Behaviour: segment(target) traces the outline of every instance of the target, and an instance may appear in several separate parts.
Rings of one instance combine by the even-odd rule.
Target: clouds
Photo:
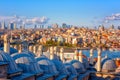
[[[23,24],[29,24],[27,25],[36,24],[45,24],[50,20],[48,18],[44,16],[42,17],[38,17],[28,18],[24,16],[18,16],[14,15],[16,16],[0,16],[0,21],[4,21],[9,23],[14,22],[12,23]]]
[[[113,14],[110,16],[106,16],[105,19],[106,24],[107,23],[111,21],[119,21],[120,19],[120,13],[115,13],[117,14]]]

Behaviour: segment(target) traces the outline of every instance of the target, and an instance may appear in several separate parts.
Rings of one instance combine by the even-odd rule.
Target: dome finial
[[[81,49],[79,52],[79,60],[82,64],[83,62],[83,54]]]
[[[53,47],[50,47],[50,59],[54,59],[54,51]]]
[[[60,58],[64,63],[64,48],[61,48],[60,51]]]
[[[4,37],[4,52],[9,53],[10,53],[10,43],[8,34],[5,34]]]
[[[76,49],[74,53],[75,53],[74,58],[74,59],[78,60],[78,50]]]
[[[98,59],[97,64],[98,62],[97,66],[98,64],[97,69],[98,72],[101,71],[101,49],[100,48],[96,49],[98,50]]]

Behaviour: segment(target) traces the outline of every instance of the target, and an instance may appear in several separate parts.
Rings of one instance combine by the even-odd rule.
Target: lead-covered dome
[[[54,76],[58,75],[58,72],[53,62],[44,56],[39,57],[41,58],[36,58],[37,62],[40,66],[42,70],[45,70],[43,71],[47,74],[51,74],[49,75]]]
[[[31,55],[23,53],[18,54],[20,53],[16,53],[12,55],[11,55],[15,61],[18,65],[19,69],[20,68],[25,72],[36,74],[41,74],[43,72],[40,68],[36,61],[32,56],[31,58]]]
[[[73,65],[69,63],[65,63],[65,66],[66,68],[70,74],[70,76],[68,80],[73,80],[76,76],[77,78],[77,72]]]
[[[72,60],[71,63],[77,71],[77,73],[84,73],[86,71],[83,64],[79,61],[77,60]]]
[[[115,61],[113,60],[107,60],[107,62],[106,60],[102,66],[102,71],[105,72],[103,71],[107,72],[105,71],[110,72],[111,72],[115,71],[116,67]]]
[[[7,72],[8,74],[15,73],[21,71],[23,71],[19,68],[18,67],[15,62],[14,60],[9,54],[2,51],[0,51],[0,60],[3,61],[8,64],[7,68]]]
[[[90,67],[89,64],[88,60],[85,58],[83,58],[83,64],[85,69],[88,69]]]
[[[56,59],[53,59],[52,61],[55,65],[58,72],[59,72],[59,76],[62,76],[57,78],[60,78],[57,80],[61,80],[61,79],[66,77],[70,74],[69,73],[65,67],[65,65],[60,61]]]

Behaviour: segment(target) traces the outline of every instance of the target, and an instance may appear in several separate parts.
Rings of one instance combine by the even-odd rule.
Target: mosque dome
[[[107,60],[111,60],[111,58],[105,57],[103,57],[101,61],[101,66],[103,66],[103,65]],[[96,62],[95,67],[97,70],[97,65],[98,63]]]
[[[85,69],[88,69],[89,67],[89,63],[87,59],[85,58],[83,58],[83,64]]]
[[[18,67],[15,62],[14,60],[9,54],[2,51],[0,51],[0,61],[3,61],[8,64],[7,69],[7,73],[9,74],[14,73],[19,71],[23,71],[19,68]]]
[[[61,79],[59,78],[59,80],[60,80],[65,77],[66,77],[70,74],[69,73],[65,67],[65,65],[60,61],[56,59],[54,59],[51,61],[55,64],[57,71],[58,71],[60,76],[61,76]]]
[[[12,55],[11,55],[17,64],[19,68],[20,68],[25,72],[30,72],[34,74],[42,74],[43,71],[41,69],[34,58],[33,57],[32,58],[30,54],[22,53],[18,54],[20,53],[16,53]]]
[[[77,72],[73,65],[69,63],[65,63],[65,66],[68,71],[70,74],[70,76],[68,80],[72,80],[73,78],[77,77]]]
[[[71,63],[77,71],[79,73],[84,73],[86,71],[83,64],[77,60],[72,60]]]
[[[41,69],[44,70],[45,73],[47,74],[51,74],[52,76],[55,75],[53,76],[58,75],[58,72],[53,62],[46,57],[44,56],[39,57],[41,58],[36,58],[37,62],[40,66]]]
[[[102,71],[104,72],[105,71],[110,72],[115,71],[116,67],[115,61],[113,60],[107,60],[102,66]]]

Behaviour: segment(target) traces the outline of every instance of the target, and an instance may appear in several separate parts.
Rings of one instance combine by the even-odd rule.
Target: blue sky
[[[120,13],[120,0],[0,0],[0,16],[11,16],[15,15],[20,16],[25,16],[29,18],[32,17],[40,17],[44,16],[48,18],[49,18],[49,20],[47,24],[57,23],[60,24],[64,23],[68,24],[84,26],[93,26],[102,24],[106,25],[110,25],[112,24],[116,25],[120,25],[120,15],[116,16],[118,17],[117,19],[119,20],[113,19],[110,18],[114,18],[115,15]],[[106,16],[108,20],[105,20]]]

